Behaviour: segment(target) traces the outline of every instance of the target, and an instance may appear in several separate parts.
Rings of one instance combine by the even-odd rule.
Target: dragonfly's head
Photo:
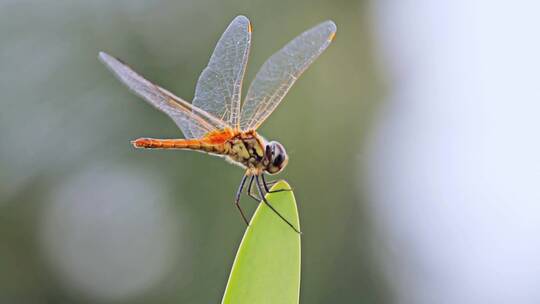
[[[276,174],[282,171],[286,166],[288,162],[288,156],[285,149],[282,144],[276,141],[271,141],[266,145],[265,156],[267,165],[265,169],[269,174]]]

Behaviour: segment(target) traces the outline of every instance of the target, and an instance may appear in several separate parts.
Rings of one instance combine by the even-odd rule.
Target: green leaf
[[[263,203],[260,203],[244,235],[236,256],[222,302],[224,304],[239,304],[268,303],[291,304],[299,302],[300,280],[300,235],[296,232],[267,206]],[[266,194],[267,201],[298,229],[300,229],[297,208],[294,196],[290,187],[285,181],[281,181],[272,187],[271,191],[283,189],[291,190]]]

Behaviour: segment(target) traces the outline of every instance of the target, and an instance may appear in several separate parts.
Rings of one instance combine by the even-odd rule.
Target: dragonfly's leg
[[[253,192],[253,183],[255,176],[252,176],[250,181],[248,185],[248,193],[247,193],[250,197],[258,202],[259,202],[262,200],[257,194]],[[279,189],[281,190],[267,191],[265,192],[267,193],[275,193],[285,191],[293,191],[290,189]],[[278,181],[274,181],[272,183],[274,184]],[[264,180],[263,183],[264,185]]]
[[[282,189],[270,191],[269,188],[269,186],[271,186],[277,183],[280,180],[276,180],[267,182],[264,176],[264,174],[261,175],[262,181],[262,182],[264,186],[266,193],[276,193],[286,191],[292,191],[292,189]]]
[[[286,223],[296,232],[299,234],[301,234],[301,232],[297,229],[286,219],[269,203],[265,197],[264,198],[263,191],[264,191],[258,176],[255,176],[257,186],[259,194],[262,198],[263,202],[276,214]]]
[[[242,179],[239,187],[236,194],[235,200],[235,204],[241,215],[243,219],[247,226],[249,226],[249,223],[246,217],[245,216],[243,211],[239,203],[240,201],[241,194],[245,184],[246,180],[248,176],[246,175],[244,175]]]
[[[267,194],[268,193],[270,192],[269,187],[270,186],[275,185],[273,184],[277,183],[277,180],[273,181],[267,182],[265,178],[264,174],[265,173],[261,174],[262,183]]]
[[[254,193],[253,192],[253,181],[255,180],[255,176],[251,176],[250,182],[249,182],[248,186],[248,190],[247,192],[248,196],[255,200],[255,201],[260,202],[261,200],[261,198],[256,195],[258,194]]]

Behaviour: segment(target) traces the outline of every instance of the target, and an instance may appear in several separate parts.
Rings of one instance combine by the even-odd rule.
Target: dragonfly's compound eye
[[[271,144],[268,144],[266,147],[265,152],[265,156],[267,160],[271,161],[273,157],[273,149]]]
[[[288,157],[285,148],[280,143],[275,141],[271,141],[267,146],[266,151],[267,157],[270,162],[266,169],[268,173],[273,174],[278,173],[284,169],[288,162]]]

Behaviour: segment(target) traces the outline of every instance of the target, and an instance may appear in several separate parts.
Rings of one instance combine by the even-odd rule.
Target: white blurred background
[[[540,3],[532,1],[503,2],[478,0],[477,1],[379,1],[374,4],[374,26],[379,48],[384,55],[379,59],[389,78],[388,102],[381,109],[376,129],[372,135],[369,162],[369,173],[372,198],[371,204],[382,241],[379,249],[384,253],[383,266],[395,292],[397,303],[540,303],[540,291],[537,287],[540,277],[540,118],[540,38],[538,34]]]

